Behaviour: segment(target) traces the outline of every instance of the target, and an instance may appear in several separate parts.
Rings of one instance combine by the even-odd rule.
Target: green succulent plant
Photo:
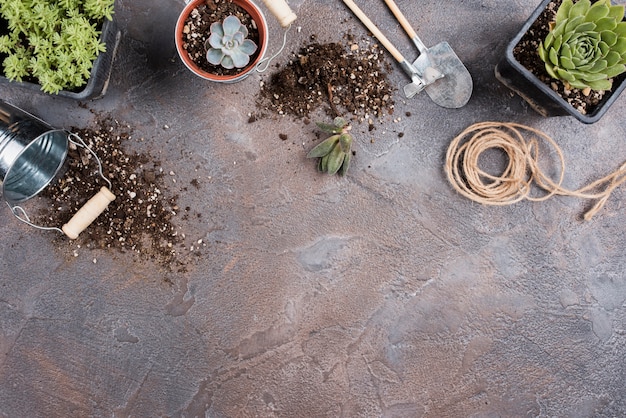
[[[0,0],[0,16],[5,20],[8,30],[0,38],[0,54],[4,56],[3,65],[4,74],[9,80],[22,81],[32,78],[37,80],[43,91],[54,94],[64,89],[72,90],[84,86],[89,78],[92,66],[99,53],[104,52],[107,48],[99,41],[100,33],[97,29],[106,19],[111,20],[115,0]]]
[[[610,0],[599,0],[592,4],[590,0],[580,0],[575,3],[571,0],[564,0],[558,10],[550,31],[538,49],[539,56],[545,64],[546,71],[551,77],[562,80],[571,86],[588,92],[592,90],[610,90],[612,86],[612,78],[626,71],[626,22],[623,22],[625,7],[621,5],[612,6]]]
[[[210,25],[210,36],[206,43],[207,51],[206,57],[208,62],[214,65],[220,65],[227,69],[238,68],[242,68],[248,65],[250,61],[250,56],[256,52],[257,46],[252,40],[248,39],[248,30],[240,21],[237,17],[232,15],[225,18],[223,22],[215,22]]]
[[[317,126],[325,133],[332,135],[309,151],[306,158],[320,158],[318,165],[318,170],[332,175],[338,173],[343,176],[347,173],[350,164],[352,153],[351,154],[352,137],[349,133],[351,127],[344,118],[336,117],[332,124],[317,122]]]

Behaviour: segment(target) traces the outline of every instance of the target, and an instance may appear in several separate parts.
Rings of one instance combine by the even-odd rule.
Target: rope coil
[[[564,178],[565,160],[562,151],[555,141],[543,132],[521,124],[500,122],[481,122],[468,127],[452,141],[447,151],[445,169],[449,181],[457,192],[474,201],[488,205],[509,205],[525,199],[531,201],[544,201],[555,195],[576,197],[584,199],[598,199],[595,205],[585,213],[584,219],[588,220],[601,210],[614,189],[626,181],[626,162],[614,172],[588,185],[576,190],[569,190],[561,186]],[[500,149],[506,154],[508,161],[501,175],[493,175],[481,169],[478,164],[480,155],[490,149]],[[560,163],[560,172],[557,180],[553,180],[542,171],[539,165],[539,141],[549,144],[556,153]],[[533,184],[548,193],[541,196],[532,196]],[[523,134],[530,134],[527,139]]]

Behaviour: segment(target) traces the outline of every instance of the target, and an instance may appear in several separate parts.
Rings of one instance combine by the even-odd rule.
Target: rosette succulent
[[[220,65],[226,69],[239,68],[245,67],[250,61],[250,56],[256,52],[257,46],[252,40],[248,39],[248,30],[240,21],[237,17],[232,15],[225,18],[223,22],[215,22],[210,25],[210,35],[206,45],[207,49],[206,57],[209,63],[216,65]]]
[[[612,6],[610,0],[599,0],[592,4],[590,0],[580,0],[575,3],[571,0],[564,0],[558,10],[550,31],[538,49],[539,56],[544,61],[546,70],[551,77],[562,80],[574,88],[585,90],[610,90],[612,83],[610,79],[626,71],[626,22],[623,22],[624,14],[624,5]]]
[[[344,176],[348,170],[352,156],[351,151],[352,137],[348,132],[351,128],[345,119],[338,117],[334,119],[333,124],[329,124],[317,122],[317,126],[323,131],[332,135],[316,146],[307,154],[307,158],[320,158],[318,165],[318,170],[332,175],[338,173]]]

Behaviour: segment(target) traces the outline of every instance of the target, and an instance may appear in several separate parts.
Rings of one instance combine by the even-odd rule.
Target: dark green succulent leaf
[[[552,65],[560,65],[559,61],[559,57],[558,53],[554,48],[550,48],[549,53],[549,60]]]
[[[621,55],[614,51],[611,51],[606,55],[605,60],[607,64],[606,68],[607,67],[611,67],[621,63],[622,59],[621,60]]]
[[[621,22],[617,24],[615,29],[614,30],[615,33],[620,37],[626,37],[626,22]]]
[[[586,32],[597,30],[597,26],[595,22],[583,22],[578,25],[575,28],[574,32],[579,33],[588,33]]]
[[[604,73],[605,73],[608,78],[612,78],[617,76],[625,72],[626,72],[626,65],[622,64],[618,64],[607,68]]]
[[[349,153],[351,149],[352,142],[352,138],[350,134],[345,133],[340,136],[339,141],[341,148],[344,153]]]
[[[567,70],[571,70],[577,67],[576,66],[573,62],[572,59],[566,56],[561,56],[560,63],[563,68]]]
[[[321,130],[326,133],[333,134],[337,134],[341,133],[342,129],[342,128],[338,127],[333,124],[331,124],[320,122],[316,122],[316,124],[320,130]]]
[[[567,81],[571,83],[575,82],[576,78],[566,70],[557,67],[555,68],[556,74],[557,75],[553,78],[561,79]]]
[[[623,19],[625,11],[625,6],[623,5],[615,5],[610,7],[610,10],[608,15],[609,17],[613,17],[616,21],[617,22],[621,22]]]
[[[325,140],[319,144],[309,151],[306,158],[317,158],[322,157],[330,153],[339,140],[340,136],[338,134],[330,137]]]
[[[558,10],[556,16],[556,20],[557,24],[562,21],[566,20],[569,16],[570,11],[573,5],[573,1],[571,0],[564,0]]]
[[[603,56],[605,56],[611,49],[611,47],[605,43],[603,42],[599,42],[598,45],[599,50],[600,49],[602,57]]]
[[[327,168],[326,172],[329,174],[336,174],[340,168],[344,160],[346,154],[341,150],[340,144],[337,144],[328,156]]]
[[[568,19],[571,21],[580,17],[584,17],[584,16],[590,8],[591,4],[590,0],[580,0],[569,8]]]
[[[547,41],[551,33],[554,37],[561,36],[563,36],[565,32],[564,30],[567,24],[567,20],[564,20],[564,21],[557,23],[553,30],[549,32],[549,33],[546,38],[546,43],[550,44]]]
[[[545,66],[546,71],[550,76],[551,77],[555,79],[559,79],[562,78],[557,73],[554,67],[546,63]]]
[[[350,165],[352,154],[351,152],[350,152],[346,154],[340,170],[339,173],[341,176],[345,176],[347,173]]]
[[[607,17],[597,20],[596,22],[596,27],[595,31],[600,33],[603,31],[610,30],[614,30],[616,26],[618,21],[613,17]]]
[[[327,172],[328,168],[328,164],[329,154],[326,155],[320,159],[320,166],[319,164],[320,171],[325,172]]]
[[[602,2],[596,2],[591,6],[586,15],[585,20],[587,22],[593,22],[605,17],[609,15],[610,8]]]
[[[614,51],[623,56],[626,52],[626,37],[624,38],[619,38],[613,48]]]
[[[575,32],[575,30],[584,20],[584,16],[577,16],[574,18],[572,18],[568,20],[566,24],[564,29],[564,33],[573,32]],[[576,5],[580,4],[580,2],[573,6],[576,7]]]
[[[605,79],[606,78],[604,72],[607,68],[609,65],[607,60],[606,59],[602,59],[594,62],[592,67],[588,69],[586,68],[580,68],[578,69],[585,72],[596,73],[601,73]]]
[[[545,50],[543,42],[540,42],[540,45],[538,51],[539,56],[542,61],[546,62],[548,58],[546,50]]]
[[[563,43],[563,36],[561,35],[554,37],[554,39],[552,43],[552,47],[556,50],[558,51],[561,47]]]
[[[596,81],[591,81],[587,83],[587,86],[596,91],[601,91],[610,90],[612,87],[612,82],[609,80],[600,80]]]
[[[600,38],[601,36],[602,41],[610,47],[614,46],[617,41],[618,37],[618,35],[611,31],[607,30],[600,33]]]

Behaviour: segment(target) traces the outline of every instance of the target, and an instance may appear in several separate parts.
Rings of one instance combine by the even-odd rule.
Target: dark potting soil
[[[545,69],[545,66],[539,57],[537,51],[539,47],[540,41],[543,41],[549,32],[549,23],[555,20],[557,11],[563,0],[553,0],[539,16],[513,50],[514,56],[518,62],[531,72],[540,80],[556,92],[572,106],[582,114],[590,114],[602,99],[606,92],[602,91],[592,91],[586,96],[582,90],[574,88],[567,88],[564,82],[560,80],[556,80],[549,76]]]
[[[201,69],[207,72],[218,75],[235,75],[242,72],[245,68],[240,68],[226,69],[219,65],[214,65],[209,63],[206,58],[207,50],[206,44],[210,34],[210,27],[213,22],[221,22],[230,15],[235,15],[248,30],[248,39],[252,40],[258,46],[257,51],[250,57],[252,62],[257,58],[261,50],[259,41],[260,37],[256,23],[246,11],[229,0],[207,0],[205,3],[199,6],[191,12],[185,23],[183,30],[183,47],[187,52],[191,60]]]
[[[125,151],[124,142],[133,139],[131,127],[106,118],[98,120],[98,126],[92,129],[73,129],[94,152],[101,161],[103,174],[112,184],[112,191],[116,198],[101,215],[73,241],[61,234],[54,240],[58,248],[67,251],[67,257],[78,257],[84,249],[110,249],[133,253],[140,258],[151,260],[171,271],[185,271],[185,264],[181,258],[185,247],[185,234],[173,225],[172,220],[180,214],[184,219],[190,215],[191,208],[182,209],[178,207],[176,195],[169,194],[166,181],[171,182],[174,174],[163,170],[159,162],[148,155]],[[84,148],[71,144],[64,168],[65,172],[38,195],[40,211],[34,219],[36,224],[61,227],[103,186],[109,186],[98,174],[98,166],[94,156]],[[194,242],[196,250],[206,244]]]
[[[387,74],[394,69],[386,59],[385,51],[374,42],[369,40],[359,42],[349,33],[345,38],[347,46],[341,43],[316,43],[313,36],[312,42],[291,55],[289,60],[282,68],[278,67],[262,84],[256,106],[261,109],[267,109],[282,115],[290,115],[303,118],[319,107],[324,107],[327,113],[332,117],[350,114],[360,116],[361,121],[366,117],[379,117],[392,114],[394,110],[393,94],[395,90],[389,83]]]

